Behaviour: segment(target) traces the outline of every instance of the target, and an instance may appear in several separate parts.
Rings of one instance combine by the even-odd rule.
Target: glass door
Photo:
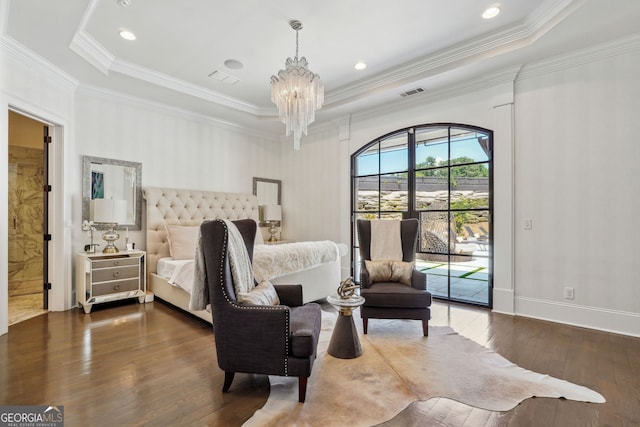
[[[418,268],[426,273],[428,287],[433,297],[487,306],[491,306],[491,164],[491,131],[455,125],[443,125],[415,129],[415,156],[414,201],[415,211],[411,214],[420,220],[419,258],[417,262]]]
[[[359,280],[360,269],[358,241],[354,224],[357,219],[389,219],[416,218],[421,222],[416,267],[427,274],[427,285],[433,297],[492,307],[491,281],[492,261],[492,131],[467,125],[449,124],[432,124],[402,129],[380,137],[363,147],[352,156],[352,268],[354,279]]]

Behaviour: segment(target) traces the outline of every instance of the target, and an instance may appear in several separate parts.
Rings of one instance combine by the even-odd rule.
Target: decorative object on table
[[[280,205],[265,205],[262,207],[263,221],[269,225],[270,239],[269,237],[268,242],[276,242],[279,240],[276,236],[278,229],[278,225],[282,218],[282,213]]]
[[[300,141],[303,132],[306,136],[308,127],[315,119],[315,111],[321,108],[324,100],[324,88],[319,75],[314,73],[307,68],[308,63],[305,57],[298,58],[298,31],[303,28],[302,23],[296,20],[290,20],[289,24],[296,32],[296,53],[294,58],[287,58],[284,70],[280,70],[277,76],[271,76],[271,85],[272,89],[271,100],[277,105],[279,112],[279,118],[286,126],[286,135],[289,136],[293,131],[294,149],[299,151]]]
[[[360,288],[360,286],[355,284],[352,278],[350,277],[342,281],[341,281],[337,291],[338,296],[342,299],[348,299],[354,295],[356,289]]]
[[[123,218],[123,215],[125,215],[127,204],[126,200],[100,199],[95,199],[91,201],[91,215],[94,225],[101,226],[107,230],[101,236],[107,243],[102,253],[118,253],[119,251],[114,242],[120,238],[119,233],[114,229]]]
[[[85,220],[82,224],[82,229],[83,231],[87,231],[89,232],[90,242],[89,244],[85,245],[84,249],[86,253],[95,253],[95,248],[100,245],[96,243],[93,242],[95,228],[93,223],[94,222]]]

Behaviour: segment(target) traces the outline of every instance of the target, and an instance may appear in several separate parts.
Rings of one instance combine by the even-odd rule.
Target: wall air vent
[[[403,97],[405,97],[417,94],[418,93],[424,92],[424,89],[422,88],[418,88],[404,92],[400,94]]]
[[[238,78],[222,72],[218,70],[215,70],[207,76],[216,80],[229,85],[233,85],[239,82]]]

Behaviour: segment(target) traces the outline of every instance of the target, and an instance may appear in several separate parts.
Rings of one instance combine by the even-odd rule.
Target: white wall
[[[288,182],[296,185],[285,189],[287,197],[298,201],[287,231],[294,238],[330,238],[350,244],[349,201],[350,172],[349,155],[378,136],[411,125],[440,122],[464,123],[494,129],[494,233],[494,308],[500,311],[632,335],[640,336],[640,279],[633,268],[640,231],[634,220],[640,207],[638,181],[640,146],[634,137],[640,106],[640,80],[636,77],[640,64],[640,46],[636,42],[632,48],[616,50],[609,46],[535,64],[524,68],[510,87],[507,81],[491,84],[489,78],[483,89],[477,87],[470,93],[432,100],[428,91],[416,105],[351,116],[347,140],[339,141],[338,132],[315,133],[303,139],[301,152],[283,151],[283,164]],[[575,300],[563,299],[564,286],[575,287]],[[533,218],[534,229],[522,231],[523,218]]]
[[[78,94],[76,102],[77,113],[76,130],[78,145],[76,164],[81,169],[82,155],[110,158],[142,163],[142,186],[182,188],[233,192],[252,193],[253,176],[280,179],[280,146],[278,142],[251,133],[223,128],[212,121],[171,108],[112,94],[106,95],[83,87]],[[130,241],[135,242],[136,248],[145,249],[145,223],[143,217],[143,231],[129,231]],[[87,241],[87,235],[77,226],[75,248],[79,251]],[[74,205],[75,216],[81,216],[81,203]],[[76,191],[81,195],[81,180],[76,183]]]
[[[50,249],[50,279],[53,289],[50,295],[50,310],[67,310],[76,304],[73,298],[73,255],[81,250],[89,237],[81,231],[82,155],[120,159],[143,163],[142,186],[164,186],[251,193],[253,176],[280,179],[280,144],[247,129],[229,129],[212,120],[172,108],[88,88],[78,89],[78,84],[56,68],[10,40],[0,38],[0,107],[4,112],[0,121],[0,207],[0,220],[7,225],[8,163],[8,108],[12,108],[31,115],[50,124],[53,138],[50,175],[53,191],[51,195],[50,228],[53,238]],[[0,227],[0,279],[0,314],[0,335],[8,332],[8,269],[7,230]],[[140,249],[145,247],[145,232],[130,232],[130,237]]]
[[[525,67],[516,80],[514,106],[496,112],[504,97],[506,81],[469,85],[466,94],[427,92],[408,104],[373,113],[356,114],[333,126],[325,126],[303,139],[301,151],[293,152],[290,141],[278,143],[249,133],[224,128],[211,121],[165,107],[76,88],[73,82],[37,59],[23,55],[3,40],[1,46],[0,108],[17,107],[56,125],[55,139],[64,150],[54,153],[57,178],[54,184],[54,241],[68,242],[52,251],[64,260],[55,264],[54,283],[71,283],[71,260],[86,238],[80,230],[81,154],[143,162],[143,185],[251,192],[253,175],[283,180],[284,239],[329,239],[350,244],[349,154],[378,136],[411,125],[436,122],[453,122],[471,124],[495,130],[495,174],[510,180],[515,196],[508,194],[511,186],[496,187],[496,239],[495,273],[504,272],[493,284],[513,299],[514,313],[640,336],[640,282],[634,272],[634,250],[640,236],[634,219],[639,207],[636,177],[639,148],[633,137],[634,124],[640,110],[640,82],[633,72],[640,68],[639,43],[598,55],[588,52]],[[0,222],[7,223],[7,114],[0,121],[0,207]],[[7,277],[7,228],[0,228],[0,277]],[[6,281],[0,280],[0,309],[6,308],[7,294]],[[563,299],[563,287],[575,287],[576,300]],[[533,218],[534,229],[527,232],[521,230],[522,218]],[[55,297],[54,304],[69,304],[69,292]],[[0,314],[0,334],[7,331],[7,313]],[[142,232],[131,239],[144,241]],[[513,263],[505,254],[513,252]]]
[[[533,218],[533,228],[530,232],[516,226],[516,311],[521,314],[640,336],[640,275],[635,267],[637,246],[640,239],[637,217],[640,210],[640,148],[637,125],[640,114],[640,50],[631,51],[542,74],[524,71],[516,86],[516,224],[521,224],[524,218]],[[565,287],[575,288],[575,300],[569,300],[562,296]]]
[[[72,124],[74,120],[74,93],[76,85],[74,81],[40,59],[22,51],[19,46],[9,40],[0,38],[0,112],[0,207],[0,223],[7,224],[8,198],[8,109],[11,108],[29,114],[50,125],[50,134],[53,138],[50,153],[50,180],[53,190],[50,196],[51,210],[49,220],[50,232],[53,237],[50,247],[49,278],[53,288],[49,295],[50,310],[62,310],[70,308],[71,298],[71,263],[65,261],[71,259],[71,197],[66,191],[66,184],[74,179],[74,170],[64,167],[70,163],[67,154],[74,151],[74,133]],[[8,276],[7,227],[0,227],[0,334],[8,332]]]

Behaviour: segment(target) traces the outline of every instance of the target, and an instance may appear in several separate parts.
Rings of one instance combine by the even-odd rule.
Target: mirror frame
[[[135,224],[128,224],[118,225],[116,228],[121,230],[127,228],[133,230],[142,230],[142,189],[141,185],[142,163],[112,159],[88,156],[83,156],[82,179],[82,221],[89,221],[90,204],[91,194],[91,164],[96,163],[120,166],[131,167],[135,169],[136,179],[136,187],[135,191],[136,207],[134,214]]]
[[[258,183],[262,182],[263,183],[269,183],[277,185],[277,204],[281,206],[281,180],[263,178],[253,177],[253,193],[258,199],[258,204],[260,198],[258,192]]]

